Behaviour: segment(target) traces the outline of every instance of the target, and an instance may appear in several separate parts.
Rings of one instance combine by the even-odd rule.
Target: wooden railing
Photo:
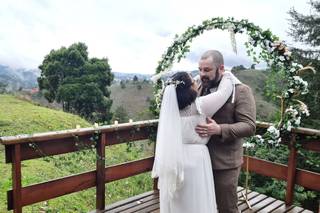
[[[86,189],[96,187],[96,210],[103,210],[105,207],[105,183],[110,182],[146,172],[151,171],[153,163],[153,157],[147,158],[112,166],[105,167],[105,147],[130,141],[148,139],[152,133],[156,133],[157,120],[151,120],[132,123],[107,126],[96,128],[85,128],[77,130],[71,130],[29,135],[25,135],[5,137],[0,138],[0,142],[5,146],[5,157],[6,163],[12,163],[12,190],[7,192],[8,210],[14,210],[14,212],[22,212],[22,207]],[[96,170],[90,171],[37,184],[22,187],[21,182],[21,162],[25,160],[38,158],[79,151],[77,144],[80,143],[85,144],[89,147],[93,145],[92,136],[99,131],[99,140],[94,144],[98,158],[96,165]],[[320,142],[306,139],[306,136],[310,136],[315,135],[320,136],[320,131],[311,129],[301,128],[292,130],[292,139],[288,144],[290,151],[288,165],[283,165],[252,157],[244,157],[245,162],[249,159],[249,170],[265,176],[272,177],[287,181],[286,203],[291,205],[293,198],[293,186],[297,184],[313,190],[320,191],[320,174],[296,168],[297,151],[294,145],[297,134],[303,140],[298,142],[306,149],[320,152]],[[268,123],[257,122],[258,129],[264,129],[268,127]]]

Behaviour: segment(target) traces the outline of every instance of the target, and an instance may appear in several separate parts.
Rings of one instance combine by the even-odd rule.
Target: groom
[[[208,147],[210,153],[213,171],[215,187],[216,199],[219,212],[224,213],[234,213],[238,212],[237,201],[238,201],[237,192],[238,179],[240,172],[241,165],[243,162],[242,138],[254,135],[255,131],[256,108],[254,98],[251,90],[246,84],[237,84],[233,93],[229,99],[220,110],[213,115],[212,119],[208,118],[207,123],[196,127],[196,131],[201,137],[211,136]],[[224,69],[224,62],[222,54],[218,51],[214,50],[209,50],[202,55],[199,62],[200,86],[199,91],[201,95],[205,95],[215,91],[219,85]],[[234,96],[234,101],[232,100]]]

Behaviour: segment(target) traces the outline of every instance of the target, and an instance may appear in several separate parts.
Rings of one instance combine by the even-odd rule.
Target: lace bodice
[[[198,124],[205,123],[206,121],[206,116],[204,115],[199,114],[195,103],[194,103],[182,110],[180,110],[181,121],[182,135],[182,140],[184,144],[207,144],[209,137],[203,138],[202,138],[195,132],[195,128]]]

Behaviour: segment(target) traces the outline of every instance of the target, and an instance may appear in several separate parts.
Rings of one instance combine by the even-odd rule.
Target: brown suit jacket
[[[255,120],[256,122],[256,109],[254,97],[250,87],[244,84],[238,84],[235,89],[235,99],[233,104],[232,101],[232,95],[224,105],[212,117],[221,127],[222,134],[219,136],[212,136],[207,144],[211,158],[213,169],[219,170],[224,169],[229,169],[239,167],[243,162],[243,147],[242,149],[243,142],[242,138],[254,135],[256,127]]]

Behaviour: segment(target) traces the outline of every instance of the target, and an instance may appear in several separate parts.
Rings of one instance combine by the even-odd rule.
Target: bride
[[[160,191],[160,213],[212,213],[217,211],[214,187],[214,183],[209,153],[206,144],[210,137],[200,137],[195,131],[196,124],[206,123],[206,117],[211,117],[224,105],[231,95],[235,84],[241,83],[231,72],[225,71],[217,91],[206,96],[198,97],[198,86],[194,79],[186,72],[179,72],[172,76],[171,83],[166,86],[164,92],[161,106],[156,145],[155,159],[152,172],[152,178],[159,177],[158,188]]]

